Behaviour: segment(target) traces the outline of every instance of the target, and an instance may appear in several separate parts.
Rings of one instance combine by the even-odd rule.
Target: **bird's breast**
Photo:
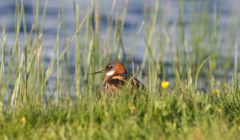
[[[103,88],[105,92],[106,91],[111,94],[113,94],[116,90],[120,89],[124,86],[126,85],[130,85],[133,88],[137,89],[141,87],[142,88],[144,88],[143,84],[137,79],[133,77],[129,77],[117,76],[113,76],[115,77],[107,78],[105,79],[103,84]]]

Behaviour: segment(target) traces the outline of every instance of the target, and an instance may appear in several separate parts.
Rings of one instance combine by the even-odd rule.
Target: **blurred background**
[[[83,0],[26,0],[22,1],[9,0],[7,1],[2,1],[0,5],[0,21],[1,33],[5,31],[7,35],[6,46],[14,46],[16,38],[23,47],[26,42],[27,34],[31,31],[36,32],[31,35],[36,38],[41,34],[42,46],[42,62],[47,66],[55,52],[53,48],[57,45],[56,40],[58,32],[58,25],[62,24],[59,31],[59,44],[62,52],[65,46],[71,46],[67,48],[68,57],[68,67],[71,75],[75,72],[75,45],[74,41],[68,42],[75,33],[76,29],[76,9],[76,5],[78,8],[79,20],[80,24],[84,19],[85,15],[93,15],[92,17],[98,16],[98,20],[93,19],[93,23],[98,25],[96,30],[99,34],[99,43],[103,51],[101,62],[109,55],[104,50],[109,47],[116,48],[116,42],[116,33],[118,21],[124,21],[121,36],[121,41],[122,51],[112,51],[114,56],[121,60],[126,57],[138,65],[145,59],[151,56],[158,62],[162,62],[165,66],[161,73],[161,77],[171,79],[175,78],[173,64],[179,61],[182,66],[179,70],[187,74],[184,63],[189,64],[193,69],[209,56],[213,55],[215,59],[213,62],[220,67],[212,65],[216,79],[224,77],[224,79],[231,79],[232,73],[240,68],[236,66],[239,62],[240,55],[237,55],[240,50],[239,45],[240,29],[239,0],[142,0],[103,0],[99,1]],[[79,39],[82,45],[82,49],[87,49],[89,45],[89,38],[86,39],[87,25],[83,27],[83,32],[80,32]],[[19,22],[19,15],[23,15],[18,10],[22,2],[24,6],[24,16],[20,22],[19,33],[16,35],[16,28]],[[147,47],[145,46],[150,46],[154,55],[146,55]],[[113,42],[106,45],[106,37]],[[151,29],[154,32],[151,36]]]
[[[191,24],[196,24],[198,21],[198,15],[203,14],[208,14],[209,26],[213,28],[214,20],[217,20],[217,27],[218,33],[217,38],[219,47],[224,47],[225,49],[234,47],[234,43],[239,40],[239,28],[240,21],[239,10],[240,0],[184,0],[180,1],[176,0],[150,0],[146,1],[142,0],[129,0],[127,4],[127,13],[125,18],[123,35],[124,45],[127,48],[132,45],[131,40],[135,39],[139,29],[146,24],[146,16],[143,12],[152,9],[156,6],[156,2],[159,5],[160,17],[158,21],[160,25],[156,28],[161,32],[167,32],[169,36],[172,40],[172,44],[168,46],[169,48],[174,47],[179,47],[175,42],[178,36],[177,33],[180,26],[184,26],[184,39],[185,37],[187,42],[191,36]],[[75,33],[75,18],[73,9],[74,1],[72,0],[52,0],[48,1],[42,0],[37,1],[31,0],[23,0],[26,23],[26,30],[29,32],[36,21],[36,5],[38,5],[39,18],[39,22],[41,22],[41,17],[43,14],[44,7],[47,5],[44,28],[43,30],[44,46],[54,46],[57,32],[58,19],[58,15],[62,11],[64,11],[65,32],[67,37]],[[5,28],[9,38],[15,39],[15,31],[16,17],[15,13],[16,9],[16,0],[1,1],[0,10],[0,25],[1,29]],[[111,13],[113,2],[112,0],[104,0],[100,1],[94,1],[100,16],[100,34],[103,39],[108,25],[108,19]],[[126,7],[126,1],[122,0],[115,2],[115,9],[113,12],[113,26],[115,21],[116,22],[118,14],[122,15],[125,5]],[[76,0],[76,3],[79,4],[79,8],[80,16],[83,17],[91,6],[91,0]],[[141,35],[137,37],[137,50],[136,57],[142,57],[144,52],[144,32],[141,32]],[[24,30],[23,23],[20,28],[19,37],[23,39]],[[12,40],[8,38],[8,45],[13,44]],[[178,23],[180,18],[182,18],[182,23]],[[48,47],[50,52],[52,47]],[[224,50],[223,55],[226,53]]]

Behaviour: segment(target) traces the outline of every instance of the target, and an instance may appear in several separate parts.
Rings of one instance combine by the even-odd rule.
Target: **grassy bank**
[[[123,93],[119,93],[112,97],[104,97],[99,99],[95,96],[89,95],[84,96],[80,99],[73,102],[64,98],[59,105],[52,103],[45,108],[33,102],[30,104],[18,107],[17,111],[10,111],[0,115],[0,122],[1,130],[0,135],[1,139],[6,137],[10,138],[33,139],[95,139],[239,139],[239,134],[240,130],[239,123],[240,119],[239,117],[240,113],[239,109],[240,105],[240,94],[239,90],[231,87],[226,87],[225,91],[218,93],[201,93],[197,94],[186,89],[179,89],[169,90],[164,93],[153,94],[151,93],[142,93],[136,96]]]
[[[48,63],[44,61],[48,54],[44,49],[50,46],[44,46],[44,38],[44,22],[47,11],[48,1],[44,1],[44,8],[40,8],[37,0],[34,3],[34,20],[31,30],[27,30],[24,7],[23,2],[16,1],[15,24],[15,37],[10,39],[6,27],[2,27],[0,47],[1,51],[0,70],[0,139],[122,139],[240,139],[240,96],[238,54],[236,50],[233,56],[231,51],[239,48],[233,36],[229,36],[229,44],[221,44],[224,40],[219,39],[219,21],[222,9],[214,11],[212,15],[207,8],[202,12],[196,12],[193,6],[189,8],[191,17],[186,16],[186,0],[179,1],[179,13],[174,34],[173,35],[165,22],[159,0],[152,7],[146,4],[143,8],[144,20],[136,33],[136,37],[128,45],[131,51],[124,44],[124,21],[127,14],[127,0],[123,11],[117,11],[114,0],[112,4],[112,9],[109,13],[106,31],[100,34],[101,14],[98,9],[97,1],[91,1],[91,6],[80,16],[79,4],[74,3],[72,8],[75,16],[75,32],[69,36],[65,34],[67,30],[64,9],[59,9],[57,30],[55,44],[52,48],[53,52]],[[133,69],[128,71],[138,77],[146,85],[146,91],[131,95],[128,89],[121,91],[112,97],[105,96],[100,99],[98,95],[101,88],[102,79],[101,75],[88,76],[91,72],[101,69],[111,60],[119,60]],[[140,63],[135,63],[134,55],[138,53],[137,41],[140,36],[144,37],[145,50]],[[223,57],[222,53],[223,45],[235,46],[237,47],[229,47]],[[70,70],[73,55],[74,57],[74,72]],[[170,83],[170,87],[160,85],[164,81]],[[226,32],[234,30],[229,27]],[[8,45],[9,40],[14,45]],[[210,6],[206,0],[206,7]],[[20,33],[24,39],[20,40]]]

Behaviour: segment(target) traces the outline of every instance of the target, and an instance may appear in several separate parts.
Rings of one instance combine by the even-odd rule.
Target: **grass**
[[[159,1],[152,7],[145,4],[144,9],[144,21],[140,26],[132,43],[131,53],[126,53],[124,43],[124,24],[127,13],[128,0],[125,4],[122,14],[119,10],[115,16],[116,1],[113,1],[104,38],[100,34],[101,14],[98,10],[98,3],[92,0],[91,5],[82,17],[78,14],[80,10],[78,3],[73,3],[73,10],[75,18],[75,33],[71,35],[66,35],[65,13],[63,9],[59,9],[55,48],[53,46],[54,53],[49,63],[42,62],[47,55],[43,50],[44,24],[47,11],[48,1],[44,1],[45,7],[40,10],[38,1],[36,0],[34,7],[35,20],[30,31],[27,31],[23,1],[16,1],[15,24],[15,38],[9,38],[5,27],[2,28],[1,38],[0,83],[0,139],[125,139],[229,139],[240,139],[240,96],[238,54],[236,50],[233,57],[229,55],[223,59],[221,53],[222,47],[218,38],[219,33],[218,26],[221,11],[215,11],[213,21],[207,7],[205,12],[197,12],[190,8],[191,19],[187,26],[185,22],[188,17],[184,14],[186,9],[186,0],[179,1],[179,13],[176,32],[172,36],[167,28]],[[132,71],[145,85],[147,91],[131,94],[127,88],[119,91],[112,97],[105,95],[100,99],[98,95],[101,87],[102,77],[97,75],[89,76],[88,74],[101,68],[112,60],[119,60],[132,67]],[[133,55],[137,54],[137,38],[144,33],[145,45],[145,53],[140,64],[136,65],[133,60]],[[74,48],[75,73],[69,72],[70,61],[73,54],[69,53]],[[23,26],[24,44],[21,43],[19,36],[21,26]],[[165,52],[173,45],[177,47],[170,54]],[[169,86],[161,87],[162,80],[171,85]],[[231,45],[236,45],[232,49],[238,50],[238,45],[235,40]],[[185,37],[188,28],[191,38]],[[11,46],[7,45],[8,40],[15,43]],[[165,64],[170,61],[170,65]]]
[[[147,93],[135,96],[124,93],[120,93],[113,97],[104,97],[100,99],[95,96],[87,95],[74,102],[68,99],[63,99],[59,105],[53,103],[44,108],[34,102],[24,106],[18,107],[18,111],[10,111],[1,116],[1,130],[0,134],[2,138],[6,137],[11,138],[25,138],[33,139],[41,137],[43,139],[53,139],[57,138],[64,139],[147,139],[160,139],[158,138],[168,139],[238,139],[240,130],[239,125],[239,109],[240,105],[239,100],[239,92],[232,91],[227,88],[225,91],[218,94],[208,93],[206,95],[202,93],[198,94],[192,93],[186,88],[183,90],[170,90],[165,93],[155,95]]]

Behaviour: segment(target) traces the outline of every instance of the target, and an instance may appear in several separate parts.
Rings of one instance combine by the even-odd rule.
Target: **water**
[[[73,0],[49,0],[48,7],[45,20],[44,33],[44,46],[49,46],[55,46],[55,42],[57,30],[58,20],[58,14],[61,9],[65,10],[64,11],[67,36],[73,35],[75,30],[74,25]],[[240,5],[240,0],[209,0],[209,5],[208,10],[210,14],[211,19],[213,19],[214,11],[220,11],[220,16],[219,27],[221,32],[224,32],[224,35],[220,33],[222,35],[221,38],[226,38],[230,35],[228,28],[234,26],[238,23],[240,19],[239,14],[239,10],[238,5]],[[154,8],[155,0],[149,0],[148,1],[142,0],[129,0],[128,5],[128,10],[125,21],[124,28],[124,45],[127,46],[131,45],[131,40],[136,37],[136,34],[144,21],[145,20],[143,11],[144,7]],[[168,25],[166,30],[169,31],[170,35],[174,38],[178,26],[177,21],[179,17],[179,8],[180,2],[176,0],[159,0],[160,9],[162,13],[164,22]],[[5,27],[7,31],[8,37],[8,45],[13,44],[14,33],[15,23],[15,0],[9,0],[1,2],[0,9],[0,27]],[[100,1],[96,1],[99,8],[99,12],[101,15],[101,25],[100,30],[103,38],[107,27],[107,20],[110,14],[112,6],[112,0],[102,0]],[[185,20],[185,24],[189,24],[193,21],[191,21],[190,9],[194,6],[195,12],[203,12],[206,8],[207,2],[200,0],[186,0],[185,6],[183,6],[187,8],[183,9],[182,8],[184,17],[188,17]],[[31,0],[24,0],[26,19],[27,30],[29,31],[34,23],[35,18],[34,11],[34,3],[37,1]],[[90,7],[91,0],[76,0],[80,7],[80,12],[81,18]],[[116,0],[116,8],[113,19],[115,23],[116,19],[116,15],[119,13],[121,14],[124,8],[125,4],[125,0]],[[138,50],[137,57],[141,57],[144,49],[145,48],[145,44],[143,39],[144,35],[139,37],[137,46]],[[44,7],[45,1],[38,1],[40,9],[40,20]],[[20,38],[23,38],[23,26],[21,26],[20,33]],[[239,37],[239,31],[238,29],[234,31]],[[50,51],[53,49],[49,47]]]
[[[197,12],[209,11],[210,19],[213,20],[216,11],[220,18],[218,24],[219,29],[218,42],[219,47],[224,47],[222,56],[225,56],[225,48],[232,47],[232,40],[239,44],[240,29],[237,26],[240,20],[239,11],[240,0],[208,0],[209,6],[206,8],[207,2],[202,0],[186,0],[183,6],[186,8],[180,9],[183,11],[184,23],[186,26],[186,32],[185,37],[187,40],[192,36],[188,31],[188,25],[192,22],[191,12],[189,11],[193,8]],[[49,63],[54,53],[53,49],[56,44],[56,39],[58,20],[58,14],[62,9],[64,12],[66,31],[66,36],[70,37],[74,34],[75,28],[74,22],[73,1],[71,0],[49,0],[48,5],[43,32],[43,46],[42,50],[43,54],[43,63]],[[145,23],[144,10],[144,6],[150,9],[155,7],[155,0],[129,0],[127,13],[124,26],[123,39],[126,52],[129,52],[129,46],[136,46],[136,51],[134,55],[134,60],[141,60],[145,49],[144,32],[141,32],[137,39],[136,44],[133,44],[132,40],[134,40],[139,29]],[[179,25],[177,21],[179,17],[179,8],[182,3],[177,0],[159,0],[159,6],[163,16],[161,19],[167,25],[165,29],[173,40],[176,40],[176,32]],[[5,28],[8,36],[7,45],[10,46],[14,44],[15,34],[15,0],[9,0],[7,1],[2,1],[0,5],[0,28]],[[41,24],[42,13],[45,5],[45,1],[24,0],[27,31],[30,31],[35,21],[34,5],[38,1],[40,16],[39,19]],[[102,0],[100,1],[96,0],[101,16],[100,21],[100,32],[101,38],[103,41],[107,26],[107,22],[112,6],[112,0]],[[91,0],[76,0],[80,7],[80,14],[81,18],[85,15],[91,4]],[[113,22],[116,22],[117,14],[122,14],[125,4],[125,0],[116,0],[116,7],[114,13]],[[73,74],[74,72],[74,43],[73,48],[69,50],[70,58],[69,67]],[[24,29],[21,25],[20,32],[20,36],[19,36],[22,46],[24,46]],[[174,53],[171,49],[178,46],[173,42],[172,46],[168,46],[165,53]],[[64,40],[64,33],[61,32],[60,40]],[[53,76],[52,79],[57,78]],[[164,29],[158,29],[161,31]]]

